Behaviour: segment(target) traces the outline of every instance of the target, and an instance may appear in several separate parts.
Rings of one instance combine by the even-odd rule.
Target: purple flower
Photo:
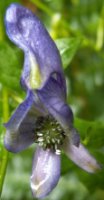
[[[11,117],[8,123],[5,124],[6,129],[7,129],[4,142],[6,149],[11,152],[16,153],[25,149],[35,141],[38,145],[33,161],[33,165],[31,178],[30,182],[33,195],[38,198],[43,198],[50,193],[57,184],[60,177],[60,158],[61,150],[63,149],[71,160],[75,162],[79,166],[85,170],[92,173],[99,169],[100,167],[96,160],[92,157],[82,144],[80,144],[80,140],[79,135],[76,130],[73,126],[73,114],[71,108],[67,105],[66,100],[66,86],[64,74],[62,69],[62,65],[61,60],[58,49],[43,25],[37,17],[29,10],[17,4],[11,4],[9,8],[7,9],[5,18],[6,30],[9,37],[12,41],[24,51],[24,66],[21,77],[21,83],[22,87],[26,90],[27,95],[25,100],[20,104],[14,113]]]

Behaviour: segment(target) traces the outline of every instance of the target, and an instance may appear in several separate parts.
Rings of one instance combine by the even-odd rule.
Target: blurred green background
[[[96,174],[89,174],[80,169],[67,158],[63,152],[62,157],[62,175],[58,184],[54,191],[45,199],[48,200],[104,200],[104,167],[103,169],[104,161],[104,5],[103,0],[26,0],[0,0],[0,191],[3,185],[1,200],[33,200],[32,195],[30,190],[29,179],[31,173],[32,163],[32,159],[35,148],[35,144],[23,152],[18,154],[7,153],[3,146],[3,139],[5,132],[3,125],[3,123],[7,121],[14,110],[24,98],[25,94],[22,90],[19,82],[23,64],[23,52],[10,42],[5,33],[4,18],[5,11],[8,5],[12,2],[18,2],[32,10],[43,22],[58,46],[62,58],[63,66],[67,82],[67,88],[68,96],[67,100],[70,104],[74,113],[75,119],[75,126],[80,133],[82,142],[97,159],[102,165],[102,171]],[[5,176],[4,185],[2,183]]]

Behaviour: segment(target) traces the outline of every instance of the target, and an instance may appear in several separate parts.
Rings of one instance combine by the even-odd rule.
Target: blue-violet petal
[[[7,128],[6,134],[4,139],[4,143],[6,148],[7,149],[12,152],[17,152],[22,150],[26,148],[30,145],[35,141],[35,125],[39,115],[40,115],[40,113],[35,106],[33,99],[31,94],[29,93],[25,101],[19,105],[19,106],[14,113],[10,119],[8,123],[5,124],[6,130]]]
[[[38,147],[38,149],[36,151],[33,161],[33,166],[32,170],[31,181],[30,180],[32,192],[34,197],[39,198],[43,198],[47,195],[54,189],[58,182],[60,177],[60,157],[61,156],[57,155],[49,149],[43,150],[42,148]]]
[[[60,81],[62,84],[64,88],[64,92],[66,92],[66,87],[64,75],[63,73],[61,60],[59,52],[53,40],[52,40],[44,26],[38,18],[38,17],[34,15],[31,11],[24,7],[18,4],[11,4],[7,9],[5,18],[6,30],[9,38],[18,46],[23,49],[23,50],[25,54],[25,58],[26,60],[24,64],[24,69],[22,75],[22,81],[23,87],[28,88],[35,89],[43,87],[45,83],[50,76],[51,75],[55,73],[60,75]],[[37,74],[38,76],[38,81],[37,78]],[[32,76],[32,80],[31,82],[31,78]]]
[[[74,143],[70,142],[70,138],[68,139],[67,137],[63,147],[64,150],[67,155],[73,162],[86,171],[90,173],[93,173],[99,170],[101,169],[99,168],[101,168],[99,163],[96,160],[88,151],[82,144],[78,144],[80,145],[78,147],[72,144]]]
[[[47,82],[45,86],[40,90],[37,90],[37,93],[41,101],[46,107],[50,114],[52,114],[54,118],[56,118],[57,122],[58,120],[59,122],[63,128],[67,133],[69,132],[73,125],[73,114],[71,108],[67,105],[65,95],[64,97],[62,86],[55,78],[51,77]]]

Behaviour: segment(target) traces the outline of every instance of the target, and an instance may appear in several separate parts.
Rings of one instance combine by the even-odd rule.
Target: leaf
[[[64,69],[69,65],[73,58],[80,45],[81,41],[81,39],[79,38],[60,38],[62,39],[58,39],[55,41],[58,48],[60,52],[61,58],[62,56],[62,61]]]
[[[102,147],[103,149],[104,145],[104,123],[100,122],[101,121],[92,122],[84,120],[83,120],[76,118],[75,121],[75,127],[79,130],[82,140],[82,142],[92,150],[98,151],[101,150]],[[100,152],[103,153],[102,151]]]
[[[20,77],[22,66],[22,54],[20,50],[13,46],[12,48],[7,42],[0,42],[0,59],[1,57],[0,62],[0,83],[2,83],[5,87],[18,90],[20,86],[19,85]]]

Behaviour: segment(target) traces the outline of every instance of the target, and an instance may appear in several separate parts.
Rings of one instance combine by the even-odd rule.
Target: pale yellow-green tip
[[[30,67],[30,72],[29,81],[29,85],[31,89],[38,89],[41,85],[41,81],[42,83],[41,79],[42,80],[40,71],[39,66],[35,58],[32,54],[33,53],[29,53]]]

